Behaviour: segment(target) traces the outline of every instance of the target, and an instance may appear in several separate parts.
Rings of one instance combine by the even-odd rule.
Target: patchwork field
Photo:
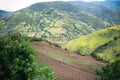
[[[90,57],[81,56],[66,50],[64,50],[60,48],[54,46],[54,45],[44,42],[34,42],[32,43],[35,48],[38,52],[38,62],[40,63],[44,63],[50,66],[55,72],[55,73],[59,80],[93,80],[97,78],[99,78],[99,76],[94,73],[96,72],[94,72],[96,68],[100,68],[99,69],[105,64],[102,62],[96,61],[96,60]]]

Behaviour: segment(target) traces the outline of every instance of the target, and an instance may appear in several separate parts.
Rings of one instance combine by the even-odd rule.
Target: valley
[[[120,1],[111,1],[111,0],[86,2],[82,1],[59,1],[55,1],[41,2],[32,4],[29,6],[16,11],[10,11],[0,10],[0,79],[3,80],[61,80],[120,80],[120,22]]]
[[[104,21],[101,19],[95,16],[94,15],[84,11],[66,2],[62,2],[56,1],[55,2],[51,2],[39,3],[34,4],[26,8],[15,12],[6,17],[1,20],[0,21],[0,36],[8,35],[14,33],[19,32],[23,35],[24,35],[41,38],[48,40],[54,43],[61,44],[63,44],[68,41],[76,38],[83,35],[86,35],[96,30],[98,30],[106,27],[109,23],[109,22]],[[62,8],[61,6],[62,4]]]

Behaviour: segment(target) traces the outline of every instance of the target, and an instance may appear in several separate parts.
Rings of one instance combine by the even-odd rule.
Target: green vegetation
[[[39,50],[38,48],[39,54],[42,54],[50,57],[61,62],[63,62],[71,65],[85,69],[90,70],[94,72],[95,67],[96,68],[101,69],[103,65],[103,64],[98,63],[94,62],[85,62],[84,60],[80,60],[75,57],[78,57],[73,55],[75,54],[71,55],[73,54],[68,54],[70,53],[62,50],[63,49],[55,48],[51,47],[55,45],[53,44],[45,43],[48,44],[47,46],[43,45],[39,46]],[[54,47],[59,47],[57,46],[56,46]],[[49,45],[51,46],[48,46]]]
[[[48,66],[44,65],[40,65],[39,67],[36,61],[36,56],[35,52],[36,53],[29,43],[29,42],[24,39],[25,38],[20,35],[22,34],[17,33],[12,35],[11,35],[7,37],[0,37],[0,79],[3,80],[40,80],[38,79],[43,80],[56,80],[56,78],[52,70],[52,68],[51,70]]]
[[[44,64],[42,64],[38,67],[40,67],[39,70],[40,68],[39,72],[40,70],[39,74],[41,74],[39,76],[40,80],[57,80],[57,78],[56,78],[52,69]]]
[[[0,10],[0,78],[2,80],[39,80],[37,79],[44,80],[55,80],[57,79],[54,74],[53,70],[44,64],[42,64],[38,65],[36,61],[36,53],[32,47],[31,46],[29,42],[36,41],[45,41],[52,45],[54,44],[57,47],[61,47],[62,44],[65,44],[62,46],[65,50],[69,50],[81,55],[90,56],[92,56],[98,60],[102,60],[108,62],[109,62],[106,66],[102,68],[102,72],[97,69],[95,71],[95,72],[101,75],[101,80],[119,80],[120,78],[120,25],[120,8],[119,4],[120,2],[112,2],[88,3],[76,1],[74,2],[61,2],[57,1],[59,2],[50,2],[40,3],[34,4],[28,7],[10,14],[8,12]],[[86,62],[86,63],[77,59],[72,55],[65,54],[62,52],[58,50],[49,49],[45,48],[47,46],[43,47],[39,50],[40,53],[49,56],[54,59],[82,68],[88,69],[93,71],[94,67],[95,68],[101,68],[102,64],[98,64],[93,62]],[[111,26],[117,24],[119,26]],[[12,34],[15,33],[17,34]]]
[[[25,41],[33,42],[34,41],[43,41],[43,39],[35,37],[26,36],[22,36]]]
[[[5,17],[10,14],[10,12],[2,10],[0,10],[0,19]]]
[[[73,2],[68,2],[71,4],[77,7],[81,10],[92,14],[97,17],[103,20],[103,21],[107,21],[107,22],[111,24],[109,25],[120,25],[120,15],[119,17],[120,13],[120,4],[119,6],[120,2],[120,1],[110,1],[96,2],[90,2],[90,3],[79,1],[71,1]]]
[[[95,70],[96,74],[100,75],[101,76],[101,80],[119,80],[120,78],[120,58],[116,59],[115,59],[108,63],[104,66],[103,65],[102,70],[97,69]]]
[[[119,80],[120,78],[119,74],[120,76],[120,58],[115,58],[117,59],[114,59],[106,64],[107,65],[103,66],[101,70],[99,69],[95,69],[95,73],[101,76],[101,80]]]
[[[120,80],[120,58],[119,58],[117,59],[116,59],[109,63],[104,67],[102,68],[101,75],[101,80]]]
[[[82,55],[86,55],[90,56],[91,55],[97,59],[103,60],[105,61],[109,61],[113,59],[113,58],[120,57],[120,44],[119,46],[120,42],[120,26],[112,26],[114,27],[110,27],[105,29],[99,30],[88,35],[80,37],[80,38],[73,40],[72,40],[63,46],[63,47],[68,49],[69,50],[77,53]]]
[[[4,35],[8,35],[16,32],[20,32],[21,34],[33,37],[37,37],[48,40],[54,43],[56,43],[63,44],[63,43],[80,36],[88,34],[96,30],[100,29],[105,28],[108,23],[105,21],[103,21],[95,16],[86,12],[82,11],[79,9],[68,3],[64,2],[48,2],[44,3],[39,3],[31,5],[31,6],[21,10],[15,12],[6,17],[1,20],[0,21],[0,36]]]

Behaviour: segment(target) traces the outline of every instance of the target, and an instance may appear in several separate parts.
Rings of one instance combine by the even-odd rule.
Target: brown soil
[[[54,71],[58,79],[59,80],[95,80],[95,79],[100,77],[90,70],[86,69],[71,65],[67,63],[60,61],[57,60],[50,57],[51,56],[44,55],[44,53],[42,54],[38,54],[38,62],[40,63],[44,63],[51,67]],[[54,51],[59,50],[63,52],[60,54],[67,54],[71,56],[73,56],[79,60],[86,62],[90,62],[95,63],[100,65],[104,65],[104,63],[97,61],[94,59],[90,57],[81,56],[76,54],[69,51],[64,50],[60,48],[56,47],[53,45],[51,45],[45,42],[34,42],[32,43],[36,50],[39,52],[39,50],[43,49],[49,51],[49,50]]]

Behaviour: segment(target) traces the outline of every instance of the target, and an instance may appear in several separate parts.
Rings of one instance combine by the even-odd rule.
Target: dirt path
[[[66,63],[53,58],[47,55],[44,55],[46,54],[40,52],[38,55],[38,62],[41,63],[43,62],[49,66],[53,69],[55,73],[58,78],[58,80],[95,80],[95,79],[100,77],[98,76],[92,72],[91,71],[91,70],[86,69],[82,68]],[[63,54],[68,54],[69,56],[73,56],[78,59],[86,62],[92,62],[90,61],[97,63],[101,65],[101,64],[105,64],[101,62],[98,62],[95,60],[93,58],[80,56],[68,51],[58,48],[53,45],[50,45],[44,42],[33,42],[33,45],[38,52],[39,52],[39,50],[43,49],[47,51],[51,51],[50,50],[54,52],[55,51],[57,50],[60,51],[58,50],[62,51]]]

